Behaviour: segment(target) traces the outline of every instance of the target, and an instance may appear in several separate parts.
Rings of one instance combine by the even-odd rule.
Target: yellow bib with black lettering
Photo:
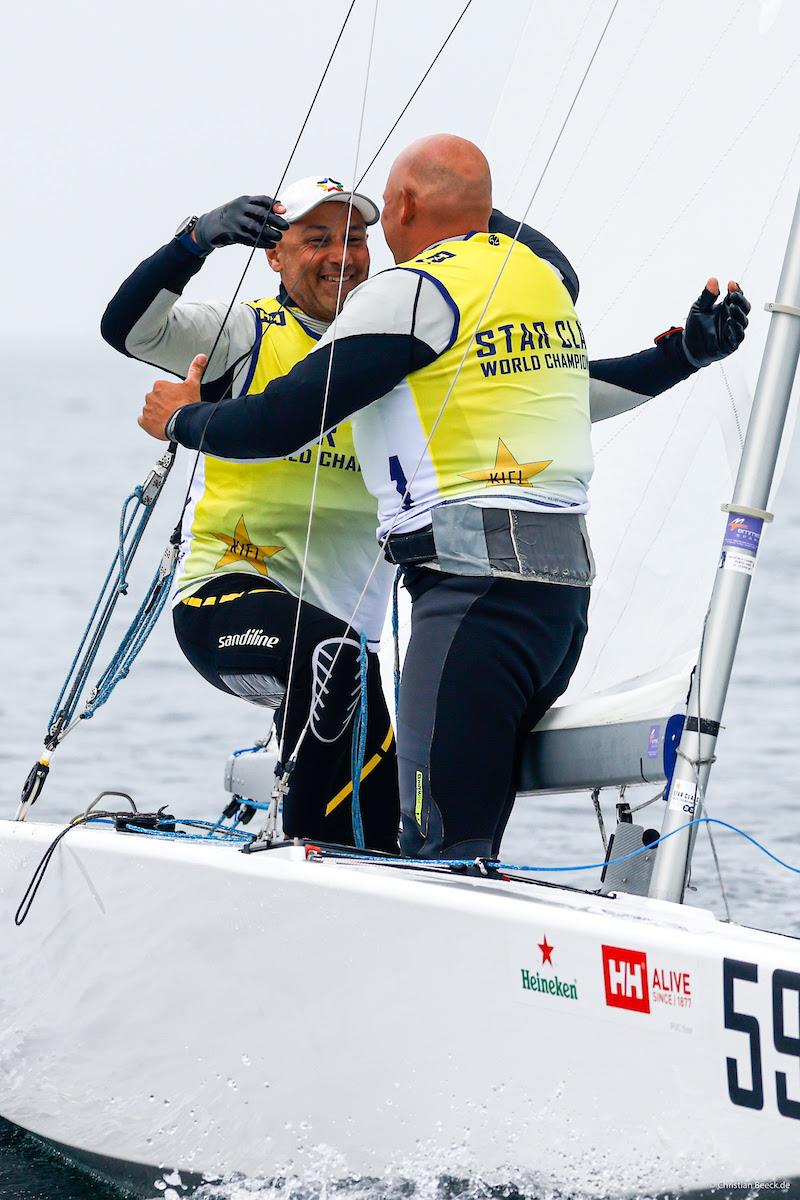
[[[377,555],[375,501],[366,489],[354,447],[351,425],[346,422],[323,437],[322,442],[285,459],[272,461],[231,461],[202,456],[183,523],[182,559],[179,570],[178,599],[184,599],[210,579],[229,572],[273,580],[296,596],[299,592],[316,460],[319,468],[303,592],[304,600],[348,622]],[[256,326],[256,340],[246,382],[240,394],[263,392],[271,380],[286,374],[313,348],[317,340],[278,299],[263,299],[252,304]],[[356,615],[353,625],[373,642],[380,638],[392,575],[385,564],[376,573]]]
[[[587,345],[570,296],[557,271],[527,248],[504,235],[479,233],[442,243],[399,267],[432,278],[451,304],[456,320],[451,343],[432,364],[410,374],[393,392],[354,418],[357,445],[369,488],[379,499],[380,533],[415,529],[430,523],[430,510],[443,503],[466,500],[483,506],[585,512],[587,507],[587,485],[592,473]],[[400,514],[397,503],[407,489]]]

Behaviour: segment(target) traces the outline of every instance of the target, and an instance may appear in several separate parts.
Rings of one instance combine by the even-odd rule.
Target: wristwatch
[[[207,257],[207,252],[203,251],[191,236],[191,234],[197,224],[199,219],[199,215],[193,215],[184,219],[179,225],[175,232],[175,238],[179,240],[183,246],[194,254],[199,257]]]
[[[180,238],[185,235],[189,235],[195,227],[199,219],[198,215],[192,215],[182,220],[175,232],[175,237]]]

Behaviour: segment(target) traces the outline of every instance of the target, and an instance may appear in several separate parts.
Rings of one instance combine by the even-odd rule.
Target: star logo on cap
[[[544,935],[543,942],[538,944],[538,948],[540,949],[542,956],[542,965],[548,964],[552,966],[552,954],[555,947],[548,943],[546,935]]]
[[[265,560],[272,557],[286,547],[278,546],[258,545],[252,542],[245,521],[243,514],[235,526],[233,537],[225,534],[216,533],[212,535],[229,547],[215,565],[215,569],[244,561],[249,563],[263,576],[268,576],[268,571]]]
[[[462,477],[484,483],[488,486],[514,486],[531,487],[530,478],[542,472],[551,464],[553,460],[542,460],[522,463],[517,460],[502,439],[498,438],[496,457],[494,466],[481,470],[462,473]]]
[[[344,192],[344,187],[342,183],[331,178],[327,177],[317,182],[317,186],[324,189],[327,192]]]

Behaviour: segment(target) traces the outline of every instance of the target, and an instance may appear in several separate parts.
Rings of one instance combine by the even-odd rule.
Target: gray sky
[[[49,308],[58,307],[57,335],[91,342],[105,301],[136,262],[171,236],[180,218],[246,192],[268,192],[275,188],[348,6],[343,0],[290,6],[224,6],[217,3],[140,0],[136,5],[46,0],[45,6],[15,5],[4,17],[7,60],[3,74],[7,182],[2,201],[6,264],[13,300],[6,337],[27,333],[47,294]],[[380,0],[363,138],[362,164],[372,156],[463,5],[463,0],[403,4]],[[405,141],[438,127],[479,134],[488,122],[486,99],[478,88],[465,87],[463,66],[478,44],[486,55],[480,74],[490,96],[497,94],[513,49],[500,23],[486,27],[486,4],[475,0],[469,24],[426,87],[423,102],[409,115],[366,183],[379,200],[388,162]],[[352,178],[374,0],[358,0],[289,177],[321,172],[343,180]],[[243,256],[236,250],[214,258],[203,271],[203,284],[214,294],[230,293]],[[506,4],[512,26],[525,17],[527,0]],[[268,275],[260,263],[249,292],[258,291]]]
[[[3,141],[7,177],[0,208],[4,238],[6,352],[42,336],[99,349],[98,320],[107,299],[130,268],[170,236],[180,218],[245,192],[274,189],[344,15],[346,0],[251,8],[196,2],[142,0],[136,5],[46,0],[45,5],[13,5],[4,15]],[[796,137],[800,3],[784,0],[622,0],[530,215],[560,243],[583,277],[583,321],[612,350],[681,318],[707,272],[741,273]],[[611,0],[477,0],[363,186],[379,198],[391,158],[411,138],[439,130],[458,132],[483,143],[494,167],[497,201],[515,216],[523,212],[610,9]],[[367,163],[463,6],[463,0],[379,0],[360,161]],[[289,175],[320,172],[345,180],[353,178],[358,124],[375,0],[359,0]],[[240,251],[215,253],[191,294],[229,295],[244,257]],[[792,189],[800,178],[796,155],[774,216],[785,227]],[[261,262],[244,287],[248,297],[274,285]],[[379,231],[372,234],[375,264],[388,261]],[[603,315],[619,293],[619,322]],[[757,120],[753,116],[771,87],[778,89]]]

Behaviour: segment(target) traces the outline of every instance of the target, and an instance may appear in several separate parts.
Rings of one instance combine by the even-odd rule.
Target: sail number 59
[[[726,1057],[728,1091],[732,1104],[760,1111],[764,1106],[764,1085],[760,1025],[758,1017],[736,1008],[735,984],[758,984],[758,964],[725,958],[723,964],[724,1028],[742,1033],[747,1040],[744,1061],[748,1065],[744,1068],[739,1058]],[[772,973],[772,1036],[775,1049],[780,1053],[797,1059],[800,1067],[800,973],[777,969]],[[775,1091],[778,1112],[783,1116],[800,1120],[800,1070],[794,1070],[791,1085],[786,1072],[775,1071]],[[740,1004],[748,989],[741,986],[738,990]],[[797,1031],[798,1036],[787,1030],[787,1024]],[[790,1096],[790,1089],[797,1098]]]

